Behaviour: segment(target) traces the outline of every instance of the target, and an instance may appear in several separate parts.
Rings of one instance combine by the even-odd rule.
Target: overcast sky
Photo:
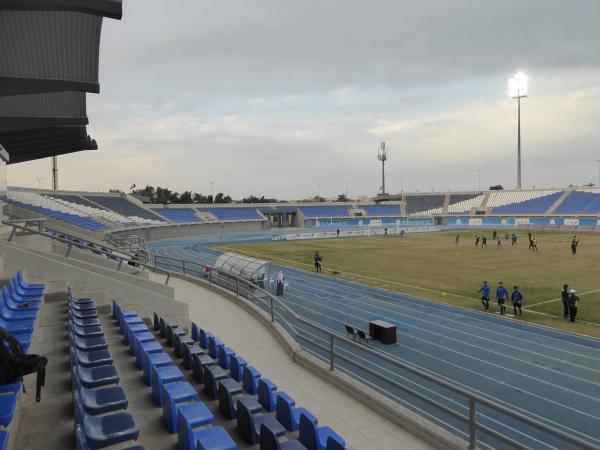
[[[251,194],[293,199],[316,194],[320,183],[322,195],[333,196],[348,189],[350,195],[375,195],[381,183],[377,151],[380,141],[386,141],[389,154],[386,188],[389,192],[477,189],[477,169],[482,169],[481,187],[499,183],[510,189],[516,185],[516,103],[507,96],[507,79],[520,69],[529,76],[529,97],[522,103],[523,187],[545,187],[597,182],[600,153],[600,4],[599,0],[421,0],[326,0],[124,0],[123,21],[105,20],[102,33],[100,67],[101,95],[88,95],[89,134],[98,141],[100,150],[59,157],[61,189],[100,190],[150,184],[210,194],[211,184],[236,198]],[[9,166],[8,184],[26,186],[50,187],[50,160]]]

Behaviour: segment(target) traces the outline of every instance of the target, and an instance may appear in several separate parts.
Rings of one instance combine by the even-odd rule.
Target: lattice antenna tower
[[[381,142],[381,144],[380,148],[378,152],[378,160],[382,162],[382,183],[380,189],[382,192],[382,194],[386,194],[385,185],[385,163],[387,159],[387,153],[386,149],[385,142]]]

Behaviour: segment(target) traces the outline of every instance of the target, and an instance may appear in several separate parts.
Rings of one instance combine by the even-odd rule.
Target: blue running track
[[[368,330],[368,320],[376,317],[397,324],[398,344],[387,346],[375,343],[372,347],[385,354],[394,357],[526,415],[600,446],[600,340],[553,330],[486,313],[468,310],[398,293],[272,264],[272,271],[283,270],[292,287],[282,298],[296,313],[338,332],[345,333],[345,323]],[[254,232],[204,236],[151,243],[149,247],[156,254],[211,265],[220,253],[206,247],[219,243],[270,241],[271,233]],[[378,371],[410,388],[427,396],[464,415],[468,414],[468,406],[463,398],[392,366],[373,361],[368,353],[358,354],[349,346],[341,352],[363,364],[377,365]],[[466,438],[467,428],[463,423],[390,385],[386,388],[356,366],[340,367],[398,402],[459,436]],[[533,449],[562,449],[575,448],[491,410],[479,407],[477,420]],[[486,448],[507,448],[499,441],[481,432],[480,445]],[[319,358],[326,359],[321,351],[305,342],[300,343]]]

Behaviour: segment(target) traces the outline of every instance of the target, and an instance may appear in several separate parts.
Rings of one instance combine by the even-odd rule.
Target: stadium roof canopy
[[[0,98],[0,144],[10,154],[10,164],[84,150],[97,149],[97,144],[87,133],[86,92],[98,93],[99,51],[102,21],[104,17],[120,19],[122,15],[122,0],[0,0]]]

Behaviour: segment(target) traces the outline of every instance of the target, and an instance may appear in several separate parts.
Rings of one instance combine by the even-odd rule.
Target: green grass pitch
[[[459,231],[460,241],[455,245],[456,232],[424,233],[405,234],[403,238],[396,236],[363,237],[231,245],[224,249],[269,260],[275,263],[309,271],[314,270],[312,256],[318,250],[323,258],[323,274],[477,310],[482,308],[477,291],[485,279],[492,287],[492,295],[498,281],[503,281],[509,293],[516,284],[523,292],[525,309],[521,320],[600,337],[600,235],[589,233],[578,233],[580,241],[577,255],[571,255],[570,245],[573,233],[532,231],[538,242],[538,252],[529,251],[526,232],[519,229],[517,247],[502,239],[502,248],[498,249],[496,242],[491,240],[492,232],[487,230],[488,249],[474,246],[475,230]],[[559,299],[563,282],[576,289],[581,299],[577,323],[573,324],[562,319],[562,304]],[[508,313],[513,313],[508,301]],[[495,304],[491,312],[498,311]]]

